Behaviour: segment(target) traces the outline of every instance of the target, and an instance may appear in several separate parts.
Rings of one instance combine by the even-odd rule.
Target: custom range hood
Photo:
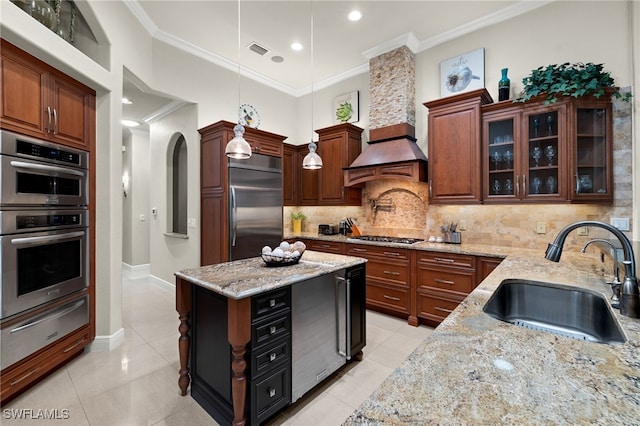
[[[370,59],[370,87],[369,144],[348,168],[343,169],[345,186],[361,185],[368,181],[383,179],[401,179],[413,181],[427,181],[427,158],[416,143],[415,132],[415,64],[414,55],[405,45],[399,48]]]

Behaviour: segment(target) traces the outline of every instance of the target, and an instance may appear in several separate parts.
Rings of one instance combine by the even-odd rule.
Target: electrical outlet
[[[539,234],[546,234],[546,222],[537,222],[536,227],[536,233]]]
[[[584,226],[586,227],[581,227],[577,229],[577,235],[580,236],[588,236],[589,233],[588,228],[589,227]]]
[[[139,217],[139,221],[143,222],[147,219],[146,218],[144,214],[140,214]]]
[[[466,220],[459,220],[458,227],[459,230],[462,231],[466,230]]]
[[[630,229],[630,222],[628,217],[626,218],[611,218],[611,225],[617,228],[621,231],[629,231]]]

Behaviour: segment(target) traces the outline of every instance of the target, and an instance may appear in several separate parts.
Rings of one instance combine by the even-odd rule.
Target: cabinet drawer
[[[368,304],[404,313],[409,313],[409,294],[407,289],[391,287],[378,284],[369,279],[366,286],[367,290],[366,299]]]
[[[289,367],[286,365],[276,371],[272,374],[260,380],[253,382],[253,389],[251,401],[252,408],[251,412],[256,418],[250,424],[258,424],[289,404],[291,401],[291,380]]]
[[[60,365],[83,351],[85,347],[90,343],[90,327],[87,326],[80,329],[41,351],[33,357],[28,358],[25,362],[17,363],[10,367],[2,371],[1,380],[1,385],[0,400],[4,401],[13,395],[28,387],[42,376],[52,371]]]
[[[257,323],[252,326],[252,341],[254,345],[254,350],[283,337],[287,336],[290,333],[291,325],[290,315],[286,315],[278,316],[273,318],[269,318],[263,321]]]
[[[417,272],[417,289],[426,287],[460,293],[463,293],[463,296],[471,292],[475,285],[475,271],[467,270],[461,270],[434,268],[420,266]]]
[[[252,352],[252,377],[256,378],[265,373],[282,364],[287,362],[290,358],[291,350],[290,337],[286,337],[263,348]]]
[[[426,319],[440,323],[458,306],[463,299],[444,295],[439,295],[427,292],[418,292],[417,297],[417,316],[420,318]]]
[[[475,269],[475,256],[471,255],[466,255],[437,252],[427,252],[417,251],[417,262],[422,263],[461,268]]]
[[[409,267],[401,264],[376,261],[369,261],[367,264],[366,273],[368,277],[379,279],[392,282],[395,284],[408,287],[409,275]]]
[[[330,241],[314,240],[308,240],[306,243],[307,249],[315,251],[338,254],[343,254],[343,248],[344,244],[341,242]]]
[[[273,314],[279,313],[289,309],[291,304],[290,297],[290,290],[286,288],[283,289],[275,290],[252,298],[252,318],[254,322]]]
[[[405,249],[390,247],[360,244],[346,244],[346,253],[353,256],[370,258],[371,256],[388,260],[393,259],[401,261],[408,261],[409,257],[409,251]]]

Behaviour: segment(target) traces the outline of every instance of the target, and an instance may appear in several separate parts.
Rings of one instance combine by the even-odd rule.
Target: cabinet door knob
[[[271,363],[272,362],[275,361],[277,357],[277,355],[274,351],[274,353],[271,353],[269,358]]]
[[[269,388],[268,391],[269,397],[272,398],[276,396],[276,389],[272,388]]]
[[[271,335],[275,334],[277,329],[276,326],[270,326],[270,334],[273,334]]]
[[[271,308],[275,307],[276,303],[276,300],[274,299],[270,299],[269,302],[269,307]]]

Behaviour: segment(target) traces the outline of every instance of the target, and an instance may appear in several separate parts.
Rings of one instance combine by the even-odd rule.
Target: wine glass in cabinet
[[[484,202],[503,202],[516,200],[519,196],[519,187],[516,183],[517,166],[519,159],[517,150],[519,135],[519,114],[512,108],[503,109],[503,106],[495,105],[499,110],[483,114],[483,184]]]
[[[517,177],[520,183],[521,198],[528,201],[540,200],[547,201],[566,199],[565,189],[566,161],[566,103],[552,106],[539,105],[524,109],[522,120],[522,152],[520,173]]]

